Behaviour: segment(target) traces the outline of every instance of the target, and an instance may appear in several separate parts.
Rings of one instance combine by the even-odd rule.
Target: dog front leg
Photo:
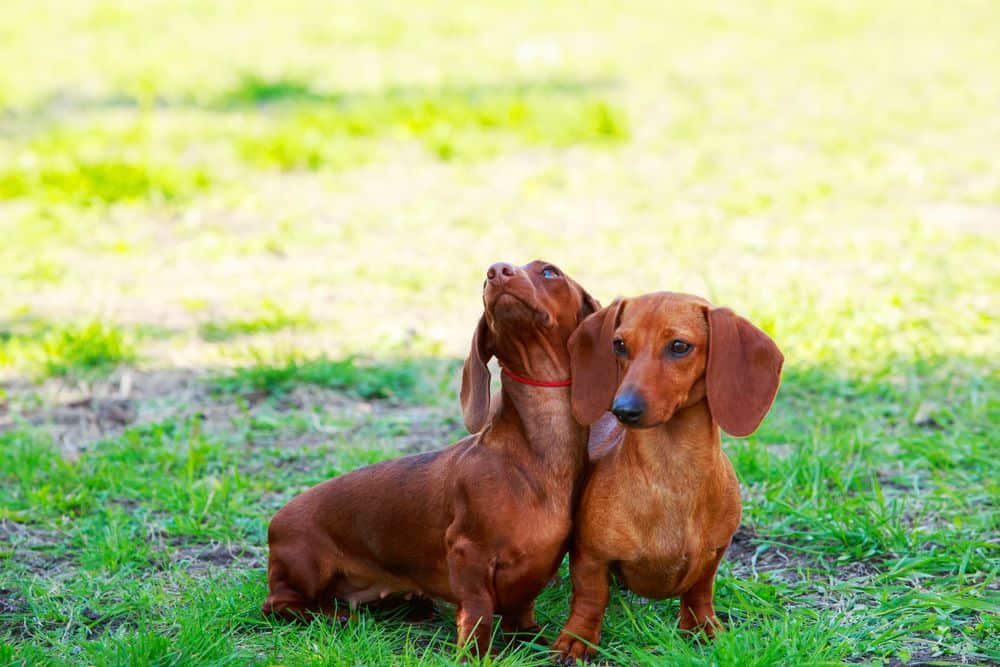
[[[687,592],[682,595],[680,600],[679,629],[686,631],[694,631],[701,629],[709,639],[713,639],[718,631],[723,629],[722,624],[716,616],[713,603],[714,593],[714,581],[718,567],[725,552],[728,547],[728,542],[726,547],[721,547],[706,568],[703,574]]]
[[[501,628],[509,641],[526,641],[535,639],[541,632],[541,627],[538,623],[535,616],[535,603],[533,599],[528,605],[509,613],[504,613],[501,622]]]
[[[456,620],[458,629],[458,645],[461,649],[470,641],[474,641],[474,649],[479,657],[485,657],[490,648],[495,608],[495,601],[492,586],[496,564],[495,559],[486,554],[483,549],[467,538],[457,538],[448,551],[448,562],[450,583],[454,594],[458,600]]]
[[[578,660],[588,660],[596,654],[595,647],[599,644],[603,617],[610,598],[608,562],[588,555],[578,549],[574,549],[570,564],[570,571],[573,588],[570,617],[552,648],[559,654],[555,660],[563,664],[572,665]]]

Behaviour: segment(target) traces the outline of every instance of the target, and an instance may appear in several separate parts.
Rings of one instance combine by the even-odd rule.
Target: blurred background
[[[986,558],[984,531],[997,529],[995,444],[1000,268],[1000,13],[994,1],[505,3],[182,0],[105,1],[8,0],[0,6],[0,432],[8,460],[7,536],[32,554],[30,525],[95,511],[93,529],[133,537],[101,548],[100,567],[144,566],[161,550],[180,559],[167,535],[210,544],[245,544],[260,568],[267,513],[309,482],[385,456],[435,447],[462,433],[454,379],[481,309],[480,285],[490,262],[548,259],[602,300],[657,290],[690,291],[735,309],[772,334],[786,355],[785,389],[759,438],[729,450],[750,492],[748,521],[776,541],[802,533],[804,524],[831,526],[830,551],[861,559],[923,553],[912,517],[937,507],[948,540],[971,540],[965,565],[926,570],[957,585]],[[146,489],[92,483],[131,458],[114,448],[128,441],[157,452],[182,452],[171,502]],[[109,498],[129,498],[174,519],[161,524],[141,512],[102,514]],[[174,485],[171,453],[142,474]],[[234,594],[250,615],[263,573]],[[14,549],[21,577],[39,565]],[[789,501],[815,521],[787,522]],[[272,473],[290,464],[297,471],[284,487]],[[979,641],[950,635],[952,654]],[[976,606],[955,613],[955,629],[969,623]],[[859,644],[831,656],[871,655]],[[206,448],[191,464],[192,438]]]
[[[918,332],[932,328],[967,354],[985,351],[987,317],[998,287],[996,230],[1000,227],[1000,72],[996,61],[997,15],[992,3],[697,3],[501,5],[478,5],[302,2],[12,2],[0,9],[0,104],[4,108],[0,138],[0,314],[6,326],[0,361],[6,372],[34,372],[30,337],[99,320],[150,366],[194,366],[241,363],[250,349],[377,354],[402,344],[405,352],[462,354],[479,311],[482,274],[492,261],[552,260],[601,299],[662,289],[696,292],[753,317],[783,341],[793,363],[917,353]]]

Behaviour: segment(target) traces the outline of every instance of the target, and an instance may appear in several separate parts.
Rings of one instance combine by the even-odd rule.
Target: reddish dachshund
[[[573,409],[581,423],[592,424],[610,408],[624,429],[605,418],[593,426],[591,437],[592,467],[575,519],[571,566],[573,595],[570,619],[553,646],[564,665],[593,656],[609,596],[609,571],[633,592],[648,598],[681,597],[680,628],[687,630],[702,628],[710,638],[720,626],[713,607],[713,584],[717,567],[738,526],[741,513],[739,486],[732,466],[721,450],[719,428],[739,437],[753,432],[770,408],[778,388],[783,356],[769,337],[745,319],[692,295],[656,293],[614,303],[588,318],[570,339]]]
[[[397,596],[420,595],[456,603],[459,646],[472,639],[481,656],[489,649],[494,614],[502,614],[504,631],[535,632],[534,601],[566,553],[586,460],[587,429],[574,420],[570,403],[568,338],[581,321],[601,307],[585,290],[550,264],[538,260],[520,268],[501,263],[489,267],[483,293],[484,313],[477,326],[462,377],[461,404],[470,436],[445,449],[375,464],[329,480],[297,496],[276,514],[269,527],[268,595],[262,611],[292,617],[313,611],[345,617],[334,599],[354,605]],[[491,411],[489,359],[495,355],[503,369],[501,388]]]

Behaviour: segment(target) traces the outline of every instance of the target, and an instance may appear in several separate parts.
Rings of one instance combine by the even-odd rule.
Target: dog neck
[[[691,406],[678,411],[664,424],[649,429],[626,429],[623,454],[634,460],[644,469],[673,477],[680,476],[685,484],[694,485],[714,471],[722,454],[720,430],[712,417],[707,400],[703,399]]]
[[[570,400],[570,388],[566,386],[551,387],[529,385],[503,375],[501,381],[501,388],[497,409],[493,419],[493,429],[515,427],[520,431],[529,450],[539,459],[557,468],[582,468],[582,463],[585,458],[587,429],[579,424],[572,415]]]

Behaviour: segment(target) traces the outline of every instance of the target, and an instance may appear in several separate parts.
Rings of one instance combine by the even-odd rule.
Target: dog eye
[[[624,341],[619,338],[613,339],[613,349],[615,354],[621,357],[627,357],[627,349]]]
[[[541,270],[541,274],[544,278],[549,279],[557,278],[561,274],[559,274],[558,270],[551,266],[547,266]]]
[[[689,353],[693,346],[686,342],[679,340],[673,340],[668,346],[668,350],[671,355],[675,357],[683,357]]]

